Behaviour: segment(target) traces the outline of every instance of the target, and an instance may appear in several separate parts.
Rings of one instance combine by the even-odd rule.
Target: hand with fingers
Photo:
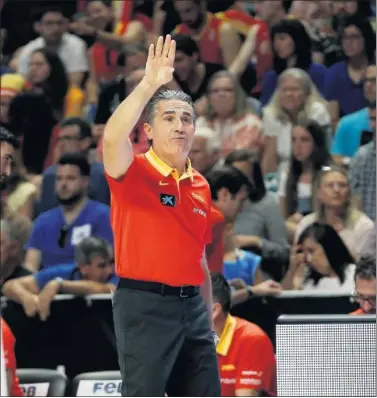
[[[157,89],[170,82],[173,78],[176,44],[174,40],[172,40],[170,35],[166,35],[165,40],[161,35],[158,39],[155,47],[152,43],[150,46],[145,71],[145,79],[149,84]]]

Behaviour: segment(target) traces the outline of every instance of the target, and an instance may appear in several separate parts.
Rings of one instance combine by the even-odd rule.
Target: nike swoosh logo
[[[166,183],[162,181],[160,181],[159,184],[161,186],[165,186],[170,184],[168,183]]]

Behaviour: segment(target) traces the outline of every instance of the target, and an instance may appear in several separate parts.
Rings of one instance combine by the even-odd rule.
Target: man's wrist
[[[253,287],[251,286],[247,286],[248,298],[250,298],[254,296],[255,294],[253,290]]]

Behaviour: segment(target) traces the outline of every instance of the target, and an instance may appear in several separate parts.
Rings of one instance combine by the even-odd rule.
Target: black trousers
[[[208,313],[203,299],[200,294],[193,297],[182,298],[175,296],[164,296],[150,292],[118,287],[113,298],[113,312],[119,362],[122,378],[122,396],[162,396],[166,393],[170,396],[221,396],[221,392],[216,350],[209,324]]]

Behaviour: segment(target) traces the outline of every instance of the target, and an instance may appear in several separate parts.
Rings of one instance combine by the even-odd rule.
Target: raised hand
[[[157,89],[162,86],[170,82],[173,78],[175,53],[176,49],[176,44],[174,40],[172,40],[170,35],[166,35],[165,42],[161,35],[158,39],[155,47],[152,43],[149,48],[149,52],[145,70],[145,78],[148,83]]]

